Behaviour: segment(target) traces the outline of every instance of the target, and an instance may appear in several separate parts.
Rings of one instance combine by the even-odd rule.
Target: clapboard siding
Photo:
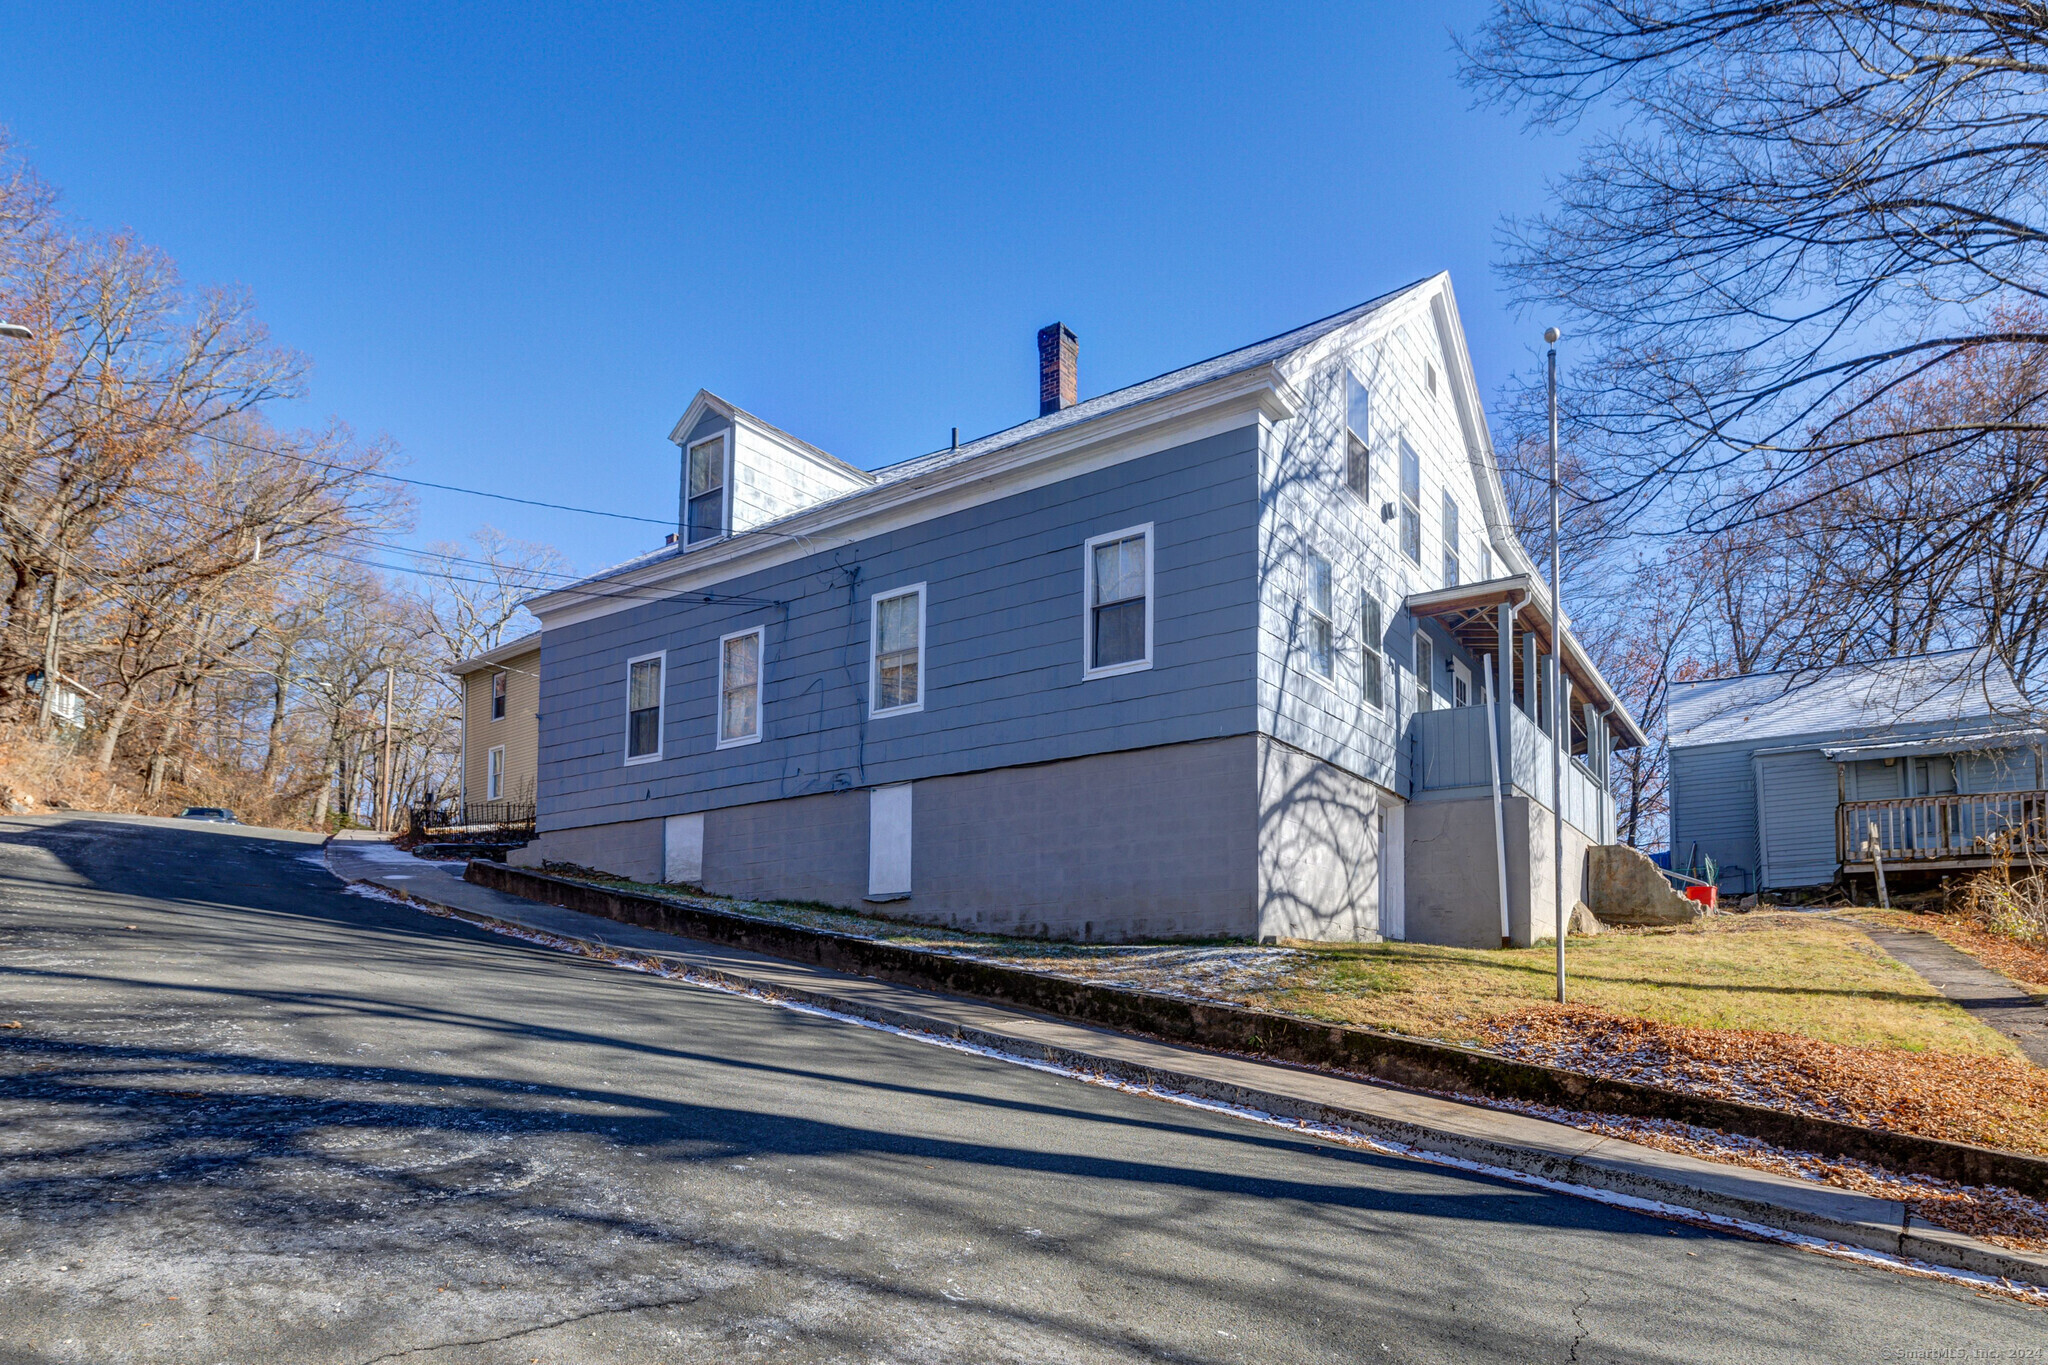
[[[1724,744],[1671,750],[1670,758],[1672,866],[1680,871],[1696,858],[1712,858],[1723,871],[1722,886],[1735,892],[1757,890],[1758,857],[1756,796],[1750,745]]]
[[[466,674],[461,679],[464,699],[463,792],[466,801],[482,801],[488,798],[488,754],[492,748],[502,746],[506,753],[501,800],[530,801],[536,797],[540,652],[539,648],[504,662]],[[507,676],[505,717],[491,718],[492,677],[501,672]]]
[[[1258,429],[1247,427],[835,548],[719,585],[716,594],[779,603],[660,601],[546,631],[541,740],[541,825],[560,828],[721,807],[849,786],[865,786],[1252,732],[1254,728]],[[1145,522],[1155,524],[1154,668],[1083,683],[1083,542],[1090,536]],[[926,583],[925,710],[878,719],[867,717],[870,603],[875,594]],[[762,742],[720,751],[716,747],[717,639],[755,624],[765,627]],[[662,761],[624,767],[626,659],[660,650],[667,658]]]
[[[1756,756],[1757,800],[1762,817],[1759,836],[1762,856],[1761,884],[1767,889],[1812,886],[1832,882],[1838,871],[1836,817],[1838,785],[1836,765],[1817,750]]]
[[[1480,664],[1432,623],[1418,625],[1400,608],[1408,595],[1445,586],[1443,504],[1447,493],[1460,510],[1460,581],[1475,581],[1495,570],[1474,468],[1449,395],[1442,342],[1432,320],[1419,317],[1372,343],[1332,357],[1305,384],[1305,407],[1295,419],[1268,433],[1262,471],[1259,704],[1262,729],[1276,738],[1404,796],[1412,791],[1406,726],[1417,711],[1413,639],[1417,628],[1429,631],[1440,675],[1447,659],[1458,658],[1472,670],[1472,701],[1481,699]],[[1326,681],[1308,667],[1303,608],[1308,558],[1319,554],[1333,565],[1335,676]],[[1372,397],[1371,484],[1363,497],[1346,485],[1345,372],[1355,372]],[[1399,501],[1399,448],[1403,439],[1417,452],[1421,473],[1421,557],[1414,563],[1401,550],[1399,515],[1384,521],[1380,508]],[[1374,709],[1363,701],[1362,594],[1377,595],[1383,610],[1383,706]],[[1450,694],[1447,682],[1430,679],[1442,706]],[[1439,376],[1433,392],[1426,377],[1431,365]]]

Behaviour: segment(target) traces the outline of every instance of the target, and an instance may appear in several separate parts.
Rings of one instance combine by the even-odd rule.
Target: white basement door
[[[869,886],[868,898],[876,900],[904,898],[912,892],[912,784],[872,788],[870,811]]]

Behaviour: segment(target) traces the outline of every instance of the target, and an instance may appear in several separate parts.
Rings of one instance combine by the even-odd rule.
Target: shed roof
[[[1984,728],[1980,722],[2024,714],[2027,705],[2007,669],[1990,651],[1965,649],[1809,670],[1794,670],[1672,684],[1667,709],[1667,737],[1674,748],[1742,741],[1760,741],[1802,735],[1879,736],[1911,726],[1950,724]]]

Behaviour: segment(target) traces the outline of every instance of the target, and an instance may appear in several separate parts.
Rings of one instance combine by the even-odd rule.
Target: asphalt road
[[[71,815],[0,823],[0,1361],[350,1362],[793,1361],[1683,1361],[2041,1359],[2048,1314],[1969,1290],[1635,1216],[1596,1204],[1351,1151],[789,1010],[604,967],[341,891],[306,835]]]

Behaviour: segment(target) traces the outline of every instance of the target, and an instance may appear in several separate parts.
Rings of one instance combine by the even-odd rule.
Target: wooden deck
[[[1844,873],[1873,872],[1872,843],[1887,870],[1950,871],[2038,863],[2048,867],[2048,789],[1995,793],[1937,795],[1839,803],[1837,814],[1837,851]]]

